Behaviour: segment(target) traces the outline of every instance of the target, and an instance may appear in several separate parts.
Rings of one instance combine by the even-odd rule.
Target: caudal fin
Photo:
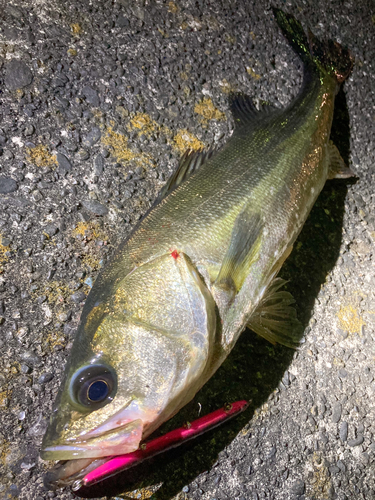
[[[312,63],[320,71],[330,74],[335,77],[338,83],[343,82],[349,75],[353,66],[353,58],[348,49],[344,48],[338,43],[331,40],[325,41],[321,41],[309,30],[307,35],[306,35],[300,22],[291,15],[286,13],[279,9],[273,8],[273,12],[277,22],[283,33],[292,47],[306,65],[310,67]]]

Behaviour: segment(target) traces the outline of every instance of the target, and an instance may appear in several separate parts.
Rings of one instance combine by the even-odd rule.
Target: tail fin
[[[292,47],[306,65],[310,67],[312,63],[318,70],[329,74],[336,78],[338,83],[342,83],[349,75],[353,66],[353,58],[348,49],[344,48],[338,43],[330,40],[322,42],[309,30],[307,37],[301,24],[292,15],[284,13],[281,9],[273,8],[273,12],[277,22],[283,33]]]

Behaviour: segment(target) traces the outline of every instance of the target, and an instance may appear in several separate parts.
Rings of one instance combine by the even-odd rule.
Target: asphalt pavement
[[[100,268],[151,205],[185,150],[222,145],[232,133],[233,123],[228,104],[228,93],[240,91],[253,96],[256,105],[266,102],[278,107],[287,106],[302,84],[302,66],[278,28],[268,2],[262,0],[168,1],[0,0],[0,499],[40,500],[76,498],[70,489],[47,491],[42,479],[50,464],[39,459],[40,444],[65,365],[85,298]],[[357,177],[346,181],[328,181],[281,273],[297,303],[298,315],[305,328],[304,341],[298,351],[270,344],[249,331],[244,332],[229,358],[189,405],[162,428],[164,432],[237,399],[252,400],[249,409],[234,420],[188,444],[80,494],[94,498],[127,498],[227,500],[375,499],[375,174],[375,6],[371,0],[274,1],[274,5],[296,16],[320,38],[331,38],[348,47],[355,58],[354,70],[337,97],[332,139]]]

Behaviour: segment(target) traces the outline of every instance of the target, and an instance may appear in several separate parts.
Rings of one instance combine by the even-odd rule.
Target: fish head
[[[90,362],[80,367],[67,377],[61,389],[51,416],[49,425],[42,444],[42,458],[48,460],[67,460],[85,458],[95,458],[112,455],[121,452],[133,451],[137,449],[143,433],[144,421],[148,419],[145,413],[140,410],[142,399],[125,393],[118,386],[118,378],[115,368],[109,364],[95,358]]]
[[[163,341],[159,342],[151,364],[149,351],[151,347],[147,340],[154,341],[155,337],[148,327],[137,325],[109,316],[100,326],[92,344],[96,352],[91,351],[88,358],[83,355],[80,361],[76,350],[65,371],[65,376],[55,403],[47,430],[43,440],[41,456],[46,460],[64,460],[96,458],[132,452],[137,449],[141,440],[150,426],[154,428],[168,400],[168,393],[172,389],[180,368],[176,364],[168,346]],[[110,340],[112,334],[119,339],[115,348]],[[136,337],[139,342],[132,346]],[[107,355],[113,350],[111,356]]]
[[[134,272],[124,280],[118,282],[107,296],[98,301],[98,295],[88,296],[59,392],[42,445],[41,457],[46,460],[61,460],[76,461],[73,470],[83,461],[100,459],[104,457],[129,453],[138,449],[141,440],[145,438],[193,398],[206,379],[204,375],[211,352],[210,347],[216,327],[216,316],[213,300],[199,276],[182,254],[178,257],[168,254]]]

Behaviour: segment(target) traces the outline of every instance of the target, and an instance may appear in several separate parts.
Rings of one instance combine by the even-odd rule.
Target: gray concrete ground
[[[2,0],[0,4],[0,243],[0,498],[40,499],[74,499],[69,489],[50,492],[43,488],[43,475],[50,465],[39,458],[39,447],[91,278],[150,205],[186,148],[223,144],[234,128],[227,101],[228,91],[239,90],[280,107],[286,105],[301,86],[301,64],[279,31],[267,1],[114,1]],[[295,15],[319,37],[330,37],[349,47],[355,58],[355,67],[339,96],[332,137],[359,180],[328,182],[282,272],[297,301],[298,314],[305,326],[305,341],[298,352],[274,346],[246,331],[228,361],[187,407],[163,428],[166,430],[197,417],[200,406],[205,414],[234,399],[252,399],[251,407],[236,420],[183,447],[84,493],[90,497],[223,500],[298,499],[375,499],[375,297],[374,292],[375,200],[374,189],[375,95],[373,75],[375,56],[375,9],[372,1],[276,1],[276,5]]]

